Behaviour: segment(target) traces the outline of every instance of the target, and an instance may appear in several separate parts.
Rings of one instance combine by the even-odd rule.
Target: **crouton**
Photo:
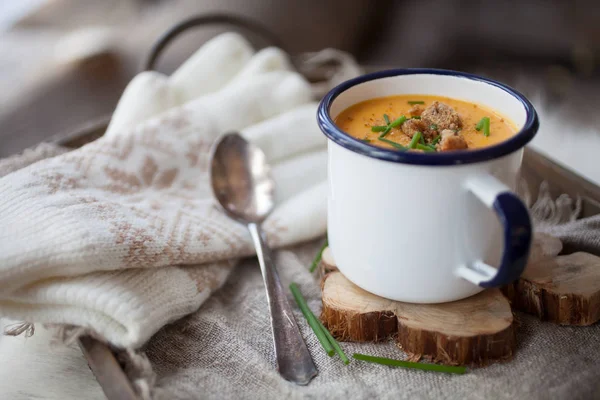
[[[433,124],[437,126],[440,131],[447,129],[456,130],[462,127],[462,121],[458,113],[450,106],[435,100],[431,105],[426,108],[421,114],[421,119],[429,126]]]
[[[437,147],[439,151],[446,151],[461,150],[468,149],[468,145],[464,137],[456,132],[450,129],[446,129],[441,132],[441,139]]]

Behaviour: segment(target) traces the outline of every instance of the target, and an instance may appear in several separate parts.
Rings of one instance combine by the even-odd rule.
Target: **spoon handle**
[[[271,252],[264,240],[261,229],[256,223],[249,223],[248,227],[254,243],[264,282],[270,311],[271,323],[274,341],[274,346],[279,374],[287,380],[300,385],[306,385],[317,373],[316,367],[312,359],[295,320],[271,256]]]

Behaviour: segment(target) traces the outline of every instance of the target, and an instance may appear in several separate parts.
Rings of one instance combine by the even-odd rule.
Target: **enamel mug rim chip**
[[[528,209],[513,192],[524,148],[537,132],[540,123],[534,107],[521,93],[497,81],[462,72],[430,69],[394,69],[369,74],[344,82],[330,91],[319,104],[317,115],[318,125],[329,140],[328,193],[328,232],[331,251],[339,269],[348,279],[364,290],[392,300],[416,303],[437,303],[453,301],[468,297],[486,288],[502,286],[516,280],[525,268],[531,246],[532,228]],[[514,136],[495,145],[478,149],[431,154],[400,151],[378,147],[364,142],[340,130],[331,117],[356,103],[377,97],[419,93],[425,95],[445,96],[485,105],[513,120],[520,129]],[[433,237],[440,238],[434,249],[422,243]],[[419,209],[431,210],[425,214],[401,210],[415,210],[415,203]],[[451,215],[439,209],[440,203],[452,211]]]

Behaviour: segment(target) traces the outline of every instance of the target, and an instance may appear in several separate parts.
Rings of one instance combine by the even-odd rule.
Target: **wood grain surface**
[[[325,278],[322,297],[323,307],[321,319],[334,336],[340,340],[361,342],[370,341],[381,341],[393,336],[406,353],[425,357],[444,364],[475,365],[484,365],[494,361],[509,359],[513,355],[516,343],[512,312],[506,299],[498,289],[488,290],[463,300],[439,304],[416,304],[393,301],[376,296],[365,291],[350,282],[340,272],[332,272]]]
[[[519,280],[505,288],[504,291],[515,309],[535,315],[541,319],[564,325],[575,325],[584,326],[593,324],[600,320],[600,257],[585,252],[578,252],[573,254],[542,259],[529,264]]]

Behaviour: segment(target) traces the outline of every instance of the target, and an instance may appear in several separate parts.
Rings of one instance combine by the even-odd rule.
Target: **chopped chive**
[[[384,114],[383,116],[386,123],[388,126],[390,123],[390,122],[389,118],[387,114]]]
[[[488,137],[490,134],[490,119],[489,117],[485,117],[484,119],[483,128],[483,132],[484,136]]]
[[[423,135],[421,135],[419,142],[420,144],[425,145],[426,145],[426,143]]]
[[[326,236],[325,241],[316,255],[312,263],[309,271],[312,273],[313,272],[314,272],[318,265],[321,260],[323,251],[328,245],[328,239]],[[363,139],[363,141],[364,141],[368,140],[370,143],[370,140],[366,139],[367,140]]]
[[[438,130],[438,125],[436,124],[431,124],[430,127],[431,130]]]
[[[330,357],[334,355],[334,350],[326,335],[322,330],[317,319],[309,308],[296,283],[290,284],[290,289],[295,300],[307,321],[310,326],[317,337],[323,348]]]
[[[387,129],[387,126],[372,126],[371,129],[372,132],[381,132]]]
[[[426,102],[422,101],[408,101],[408,104],[413,105],[423,104]]]
[[[441,135],[437,135],[433,140],[431,143],[431,145],[435,146],[441,139]]]
[[[398,149],[403,150],[407,150],[408,148],[398,143],[379,137],[379,140],[389,144]]]
[[[391,130],[392,129],[391,126],[388,126],[379,136],[380,139],[386,136]]]
[[[426,152],[434,152],[435,150],[435,148],[430,146],[431,145],[424,145],[419,143],[419,144],[416,145],[416,149],[418,149],[422,150]]]
[[[421,116],[413,116],[410,118],[420,120],[421,118]]]
[[[384,137],[390,132],[392,128],[396,128],[404,122],[405,122],[407,118],[403,115],[398,118],[392,122],[388,124],[379,136],[380,139]]]
[[[340,345],[339,344],[333,337],[327,328],[323,325],[321,321],[317,318],[317,321],[325,335],[328,339],[336,352],[340,357],[340,358],[344,363],[344,364],[348,365],[350,361],[343,351]]]
[[[422,134],[421,132],[416,132],[412,138],[411,143],[410,141],[409,147],[410,149],[414,149],[416,148],[418,143],[421,138]]]
[[[389,127],[393,128],[397,127],[405,122],[408,119],[403,115],[401,116],[389,124]]]
[[[484,117],[476,124],[475,128],[478,132],[479,131],[483,128],[484,121],[486,117]]]
[[[390,366],[407,368],[424,370],[456,374],[463,374],[466,372],[466,368],[461,366],[448,366],[433,364],[428,364],[411,362],[398,360],[355,353],[352,357],[358,360]]]

